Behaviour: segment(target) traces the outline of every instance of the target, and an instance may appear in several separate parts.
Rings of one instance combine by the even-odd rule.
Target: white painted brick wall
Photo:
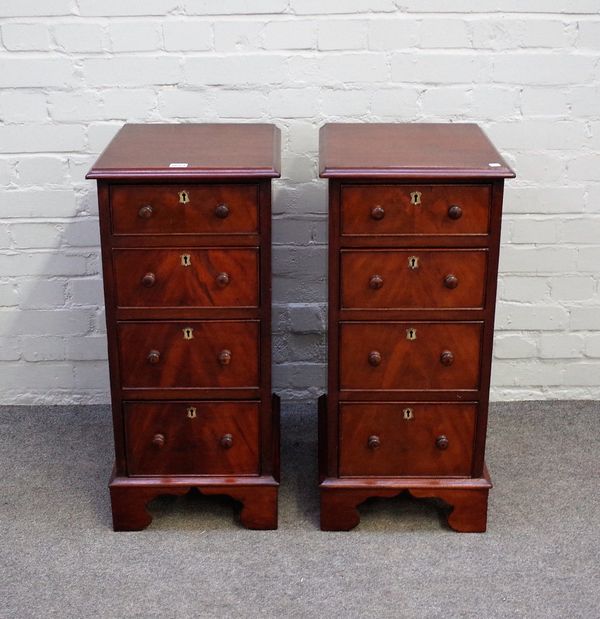
[[[335,0],[144,0],[3,0],[0,5],[0,386],[3,403],[104,402],[108,400],[105,333],[95,186],[82,177],[123,122],[274,121],[283,131],[283,175],[274,185],[274,387],[286,398],[314,397],[324,390],[326,347],[326,182],[317,179],[318,127],[326,121],[467,121],[480,123],[517,171],[518,179],[507,182],[492,394],[496,399],[600,397],[600,0],[476,0]]]

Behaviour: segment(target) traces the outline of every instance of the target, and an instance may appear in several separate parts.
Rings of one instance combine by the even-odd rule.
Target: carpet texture
[[[316,480],[316,406],[284,404],[282,424],[282,475],[279,530],[262,532],[245,530],[235,521],[235,502],[223,497],[161,497],[152,503],[153,525],[141,533],[112,533],[107,483],[112,465],[112,434],[108,407],[0,407],[0,468],[2,475],[0,505],[0,618],[250,617],[416,617],[561,617],[600,617],[600,402],[530,402],[494,404],[491,408],[487,460],[495,486],[490,495],[488,533],[458,534],[449,530],[432,503],[403,498],[373,500],[361,507],[362,523],[353,532],[327,533],[319,531]]]

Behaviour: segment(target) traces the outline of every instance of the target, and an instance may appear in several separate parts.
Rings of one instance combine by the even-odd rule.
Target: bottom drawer
[[[128,474],[133,475],[259,475],[259,404],[255,402],[201,402],[178,402],[124,403],[124,410]]]
[[[339,431],[340,435],[339,470],[340,477],[385,476],[469,476],[471,472],[477,404],[431,403],[414,402],[408,403],[391,403],[346,403],[340,405]]]

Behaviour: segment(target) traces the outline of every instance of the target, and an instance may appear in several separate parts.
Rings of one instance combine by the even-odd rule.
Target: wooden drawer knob
[[[445,366],[450,366],[453,364],[454,360],[454,356],[452,352],[447,350],[441,353],[440,358],[440,362]]]
[[[233,445],[233,438],[232,434],[226,433],[228,434],[223,435],[221,439],[220,440],[220,444],[222,448],[226,449],[230,449]]]
[[[368,360],[370,365],[374,367],[376,367],[380,365],[382,360],[382,356],[380,352],[378,351],[372,351],[369,353]]]
[[[159,363],[160,359],[160,352],[156,350],[152,350],[148,353],[147,358],[148,362],[152,364],[156,364]]]
[[[225,272],[222,272],[217,275],[216,280],[218,286],[223,287],[227,286],[230,282],[230,278],[229,274]]]
[[[223,219],[227,218],[230,212],[229,207],[225,204],[219,204],[215,209],[215,216],[218,218]]]
[[[453,274],[448,274],[444,279],[444,284],[446,288],[451,289],[455,289],[458,285],[458,278]]]
[[[369,287],[374,290],[380,289],[383,285],[383,278],[379,275],[372,275],[369,281]]]
[[[371,215],[372,219],[376,220],[380,220],[384,218],[385,214],[385,210],[383,207],[379,206],[375,206],[371,211]]]
[[[368,439],[367,444],[370,449],[374,450],[379,448],[381,444],[380,437],[376,435],[370,435]]]
[[[446,450],[449,445],[449,441],[446,435],[441,435],[436,438],[436,442],[435,443],[437,448],[441,450]]]
[[[232,355],[231,351],[226,349],[225,349],[220,352],[218,357],[219,363],[223,366],[229,365],[231,361]]]
[[[149,288],[153,286],[155,284],[156,280],[155,274],[151,272],[147,272],[143,277],[141,281],[143,286]]]
[[[153,445],[158,448],[162,448],[164,446],[165,442],[165,436],[162,434],[158,433],[156,434],[155,434],[152,440],[152,445]]]
[[[453,220],[457,220],[461,218],[462,214],[462,208],[457,205],[453,205],[449,207],[448,212],[448,217]]]
[[[144,205],[139,209],[138,214],[138,216],[143,219],[149,219],[153,214],[153,209],[151,205]]]

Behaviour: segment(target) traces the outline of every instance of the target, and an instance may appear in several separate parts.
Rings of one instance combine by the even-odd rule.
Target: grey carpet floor
[[[282,445],[283,481],[280,496],[280,526],[276,532],[245,531],[235,520],[233,501],[220,497],[158,498],[152,505],[154,524],[142,533],[112,533],[107,484],[113,458],[108,407],[0,407],[0,533],[0,618],[166,617],[475,617],[600,617],[600,502],[599,447],[600,402],[537,402],[493,405],[491,413],[487,458],[495,486],[491,493],[487,534],[457,534],[447,528],[434,505],[405,498],[372,501],[363,506],[361,526],[348,533],[323,533],[318,529],[318,497],[315,485],[316,455],[316,418],[314,405],[287,405],[283,407]]]

